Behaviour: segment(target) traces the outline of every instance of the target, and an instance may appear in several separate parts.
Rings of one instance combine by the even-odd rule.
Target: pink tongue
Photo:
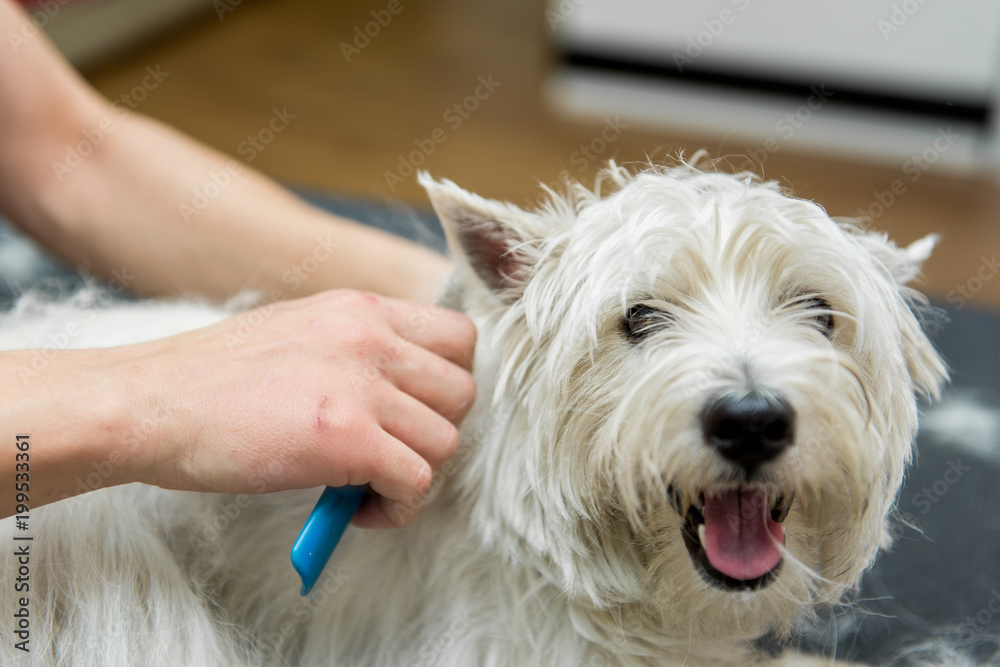
[[[783,526],[771,520],[766,491],[730,490],[717,497],[706,496],[703,514],[705,521],[704,547],[708,558],[714,568],[733,579],[748,580],[757,578],[772,570],[781,559],[780,545],[784,543]]]

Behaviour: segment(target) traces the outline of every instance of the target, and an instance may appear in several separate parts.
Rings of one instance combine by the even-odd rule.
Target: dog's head
[[[577,185],[533,213],[468,193],[449,181],[436,182],[422,175],[458,263],[464,307],[481,328],[477,360],[483,400],[492,402],[490,416],[474,417],[476,453],[463,478],[478,529],[489,544],[535,566],[570,596],[600,607],[636,607],[661,628],[689,637],[754,636],[768,630],[785,630],[803,604],[836,600],[853,587],[888,540],[887,521],[904,474],[917,424],[916,393],[935,397],[946,372],[912,312],[917,294],[906,287],[932,249],[933,237],[902,248],[849,222],[833,221],[818,205],[793,198],[752,176],[702,172],[686,164],[631,174],[613,164],[603,172],[596,193]],[[602,197],[602,182],[614,191]]]

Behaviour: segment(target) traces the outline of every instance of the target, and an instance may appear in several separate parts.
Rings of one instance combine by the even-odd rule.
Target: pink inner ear
[[[507,287],[514,287],[521,284],[523,276],[523,265],[517,259],[514,252],[509,252],[499,257],[496,266],[496,272],[501,283]]]
[[[519,286],[523,280],[524,263],[512,249],[519,241],[505,226],[494,220],[464,221],[459,226],[459,239],[472,267],[483,282],[494,292],[506,291]]]

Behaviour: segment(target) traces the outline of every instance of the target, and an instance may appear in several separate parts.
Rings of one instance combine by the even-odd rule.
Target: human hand
[[[257,317],[231,317],[210,327],[121,349],[119,368],[127,382],[134,430],[144,433],[133,454],[137,480],[170,489],[246,493],[314,487],[370,484],[376,493],[366,498],[352,523],[368,528],[406,524],[430,487],[432,473],[454,453],[458,440],[456,426],[471,406],[476,392],[470,370],[476,329],[464,315],[435,306],[397,300],[349,290],[338,290],[258,308]],[[156,406],[167,418],[151,418],[149,406]],[[246,336],[247,321],[261,322]]]

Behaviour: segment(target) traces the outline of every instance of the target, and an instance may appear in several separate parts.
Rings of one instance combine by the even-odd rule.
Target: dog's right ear
[[[511,204],[486,199],[466,191],[449,180],[436,181],[422,171],[417,178],[426,190],[445,231],[449,246],[457,261],[470,269],[494,295],[506,303],[512,303],[520,297],[525,282],[534,263],[534,248],[531,240],[535,237],[530,232],[534,222],[532,215]]]

